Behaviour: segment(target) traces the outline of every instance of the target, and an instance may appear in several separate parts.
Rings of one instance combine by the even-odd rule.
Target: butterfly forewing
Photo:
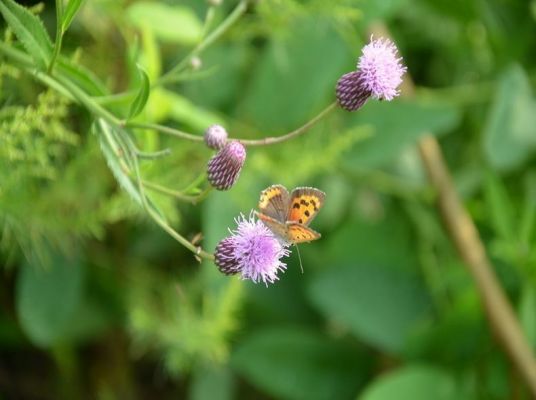
[[[289,204],[290,198],[289,193],[285,187],[281,185],[273,185],[262,191],[261,194],[258,207],[260,212],[265,215],[283,223],[285,222],[289,211]]]
[[[308,225],[317,214],[321,207],[324,205],[325,193],[317,189],[309,187],[298,187],[291,192],[290,199],[289,208],[286,220],[289,221],[296,222],[303,225]]]
[[[282,239],[288,241],[287,234],[287,225],[273,218],[261,213],[257,213],[259,218],[272,232]]]

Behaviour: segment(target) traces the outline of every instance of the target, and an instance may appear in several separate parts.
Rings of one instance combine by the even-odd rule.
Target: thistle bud
[[[212,125],[206,129],[204,136],[204,140],[206,145],[210,148],[217,150],[219,150],[224,147],[227,141],[228,135],[227,131],[221,125]]]
[[[210,184],[218,190],[227,190],[231,188],[237,180],[246,157],[246,151],[244,146],[238,141],[232,141],[227,144],[215,155],[209,160],[207,168],[207,177]]]

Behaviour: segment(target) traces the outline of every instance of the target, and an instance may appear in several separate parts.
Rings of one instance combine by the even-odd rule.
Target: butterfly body
[[[324,192],[312,187],[297,187],[290,193],[283,185],[273,185],[262,191],[260,196],[258,217],[272,232],[288,243],[295,244],[312,241],[322,237],[319,233],[308,227],[324,203],[325,196]]]

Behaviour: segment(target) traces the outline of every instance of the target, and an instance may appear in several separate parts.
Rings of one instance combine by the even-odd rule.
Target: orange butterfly
[[[309,187],[297,187],[289,194],[288,190],[282,185],[273,185],[262,191],[260,196],[258,218],[275,234],[290,244],[295,244],[317,240],[322,236],[317,232],[308,227],[310,223],[324,204],[325,193],[315,188]]]

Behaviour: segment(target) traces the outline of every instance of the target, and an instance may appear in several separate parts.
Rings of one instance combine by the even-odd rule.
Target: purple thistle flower
[[[375,40],[371,36],[371,42],[364,47],[362,51],[363,55],[358,60],[357,67],[361,73],[362,83],[365,88],[372,93],[372,96],[377,99],[384,99],[389,101],[400,94],[397,88],[402,82],[402,75],[406,72],[407,68],[401,64],[402,57],[398,57],[398,50],[394,43],[387,39],[382,38]]]
[[[204,135],[204,140],[206,145],[210,148],[217,150],[219,150],[224,147],[227,142],[228,134],[226,130],[220,125],[215,124],[207,128]]]
[[[224,239],[217,245],[215,253],[215,263],[224,274],[235,274],[240,272],[242,279],[249,279],[256,283],[262,281],[267,285],[276,281],[278,272],[286,270],[286,264],[280,261],[282,257],[291,255],[287,245],[280,241],[261,221],[256,220],[251,213],[248,220],[242,214],[236,219],[237,229],[231,232],[231,236]]]
[[[216,154],[209,160],[207,168],[207,176],[208,180],[212,186],[219,190],[227,190],[231,188],[237,180],[246,157],[246,151],[244,146],[238,141],[232,141],[227,144]]]
[[[337,83],[336,91],[337,101],[341,107],[349,111],[353,111],[363,106],[369,97],[372,97],[379,100],[390,100],[399,95],[398,87],[402,82],[402,75],[406,72],[407,68],[401,64],[402,57],[398,57],[398,51],[395,45],[388,39],[381,38],[374,41],[371,36],[371,42],[362,49],[362,55],[359,59],[357,65],[358,70],[353,72],[348,73],[342,76]]]

